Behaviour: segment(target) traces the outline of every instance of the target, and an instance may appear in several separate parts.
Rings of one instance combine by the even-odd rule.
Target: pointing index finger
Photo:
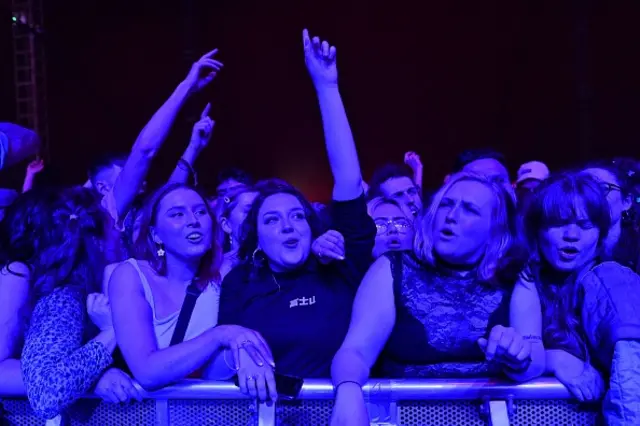
[[[216,54],[217,54],[218,50],[217,48],[216,48],[211,51],[207,53],[201,57],[201,61],[203,59],[208,59],[212,57]]]
[[[201,114],[201,119],[204,119],[206,116],[207,118],[211,107],[211,103],[207,103],[207,104],[204,109],[202,113]]]
[[[310,46],[311,43],[308,30],[307,29],[303,29],[303,41],[304,49],[307,50]]]

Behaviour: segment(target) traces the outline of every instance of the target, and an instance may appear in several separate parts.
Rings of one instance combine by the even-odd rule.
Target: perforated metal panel
[[[124,405],[102,402],[95,400],[84,401],[80,404],[76,404],[73,408],[71,414],[71,426],[77,426],[150,426],[155,425],[155,401],[145,401],[139,403]]]
[[[280,401],[277,406],[276,410],[277,418],[277,426],[328,426],[333,407],[333,400],[319,401],[306,400],[304,401]]]
[[[129,405],[120,405],[102,402],[95,400],[82,400],[74,405],[69,411],[69,417],[71,426],[150,426],[155,425],[155,401],[146,401]],[[11,426],[41,426],[45,424],[44,420],[37,417],[33,412],[27,400],[23,399],[2,400],[5,410],[5,417]]]
[[[590,426],[600,424],[599,405],[593,406],[585,406],[575,403],[563,400],[519,400],[514,402],[514,412],[511,417],[511,421],[512,426],[535,426],[542,425],[565,426]]]
[[[398,403],[398,421],[401,426],[425,426],[429,425],[438,426],[487,426],[486,416],[481,415],[481,403],[477,401],[403,401]]]
[[[170,422],[171,426],[240,426],[257,426],[257,409],[256,404],[249,400],[170,400],[169,404]]]
[[[45,423],[43,420],[36,417],[33,412],[27,400],[23,399],[3,399],[1,402],[4,408],[4,416],[10,426],[41,426]]]

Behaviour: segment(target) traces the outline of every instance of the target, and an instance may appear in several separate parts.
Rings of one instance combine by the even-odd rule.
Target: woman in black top
[[[228,274],[222,283],[219,318],[219,324],[240,324],[257,330],[268,342],[274,356],[278,373],[303,377],[329,377],[331,361],[347,331],[353,299],[358,286],[371,261],[376,229],[367,212],[357,154],[338,88],[334,48],[316,38],[311,40],[305,30],[303,36],[306,64],[315,86],[322,115],[328,156],[335,182],[331,210],[331,228],[344,236],[345,260],[327,265],[322,264],[310,256],[312,241],[322,233],[320,222],[312,206],[299,192],[290,186],[276,183],[258,188],[259,193],[243,225],[243,239],[239,254],[244,262]],[[266,399],[268,389],[272,399],[276,398],[273,371],[267,366],[256,366],[242,350],[238,377],[241,388],[255,397]]]

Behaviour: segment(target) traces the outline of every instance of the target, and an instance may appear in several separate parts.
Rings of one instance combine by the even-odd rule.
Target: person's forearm
[[[189,88],[181,82],[164,104],[160,107],[140,133],[132,150],[139,150],[146,154],[152,155],[156,153],[168,135],[177,115],[187,99],[190,93]]]
[[[331,169],[334,179],[334,199],[338,201],[345,201],[357,198],[362,192],[362,177],[356,147],[341,96],[337,86],[318,86],[316,90],[322,118],[327,152]]]
[[[221,346],[214,329],[210,329],[195,338],[167,348],[153,352],[138,362],[140,366],[129,365],[137,381],[146,389],[153,389],[161,387],[186,377],[201,367],[210,360],[212,355],[220,350]]]
[[[421,167],[417,167],[419,168],[414,169],[414,181],[416,185],[420,188],[422,188],[423,174],[423,168]]]
[[[336,354],[332,362],[331,371],[332,381],[335,387],[344,382],[355,382],[362,386],[366,383],[369,377],[370,369],[363,358],[358,351],[351,349],[340,349]]]
[[[188,183],[190,177],[192,177],[195,162],[200,153],[200,151],[194,144],[190,143],[183,154],[172,174],[169,179],[169,183]],[[183,161],[186,163],[185,165]]]
[[[22,189],[22,193],[25,193],[32,189],[33,185],[34,177],[35,177],[32,173],[27,173],[24,180]]]
[[[112,354],[117,344],[114,330],[112,328],[107,330],[100,332],[93,340],[102,344],[103,344],[109,353]]]
[[[7,396],[26,396],[26,390],[22,376],[20,361],[16,359],[7,359],[0,362],[0,395]]]

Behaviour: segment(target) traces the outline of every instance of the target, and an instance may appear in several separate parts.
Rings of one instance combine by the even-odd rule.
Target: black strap
[[[197,280],[193,280],[191,284],[188,286],[186,295],[181,308],[178,319],[170,344],[172,346],[183,342],[187,328],[191,318],[196,302],[202,291],[196,284]]]

